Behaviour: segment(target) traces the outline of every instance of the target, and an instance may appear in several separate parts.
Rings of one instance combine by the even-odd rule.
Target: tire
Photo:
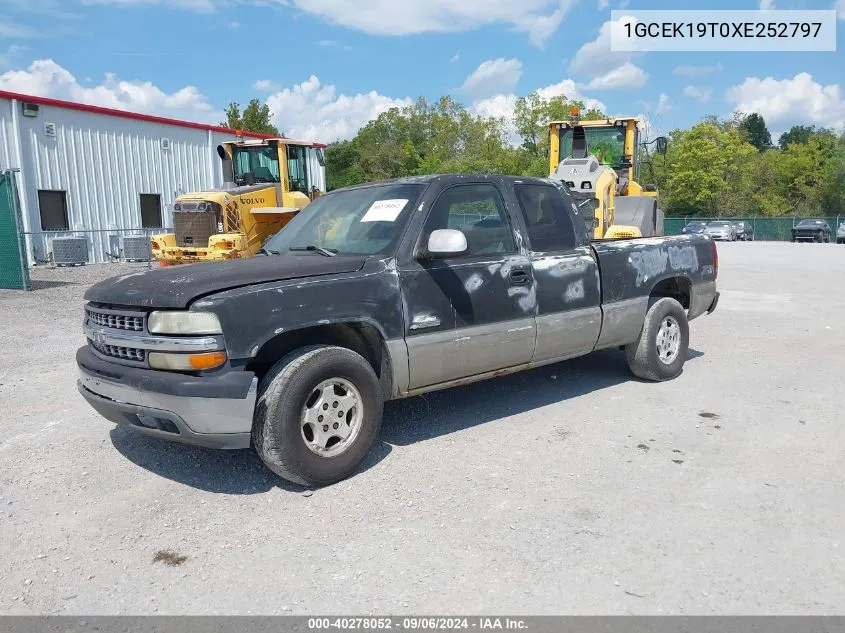
[[[369,363],[359,354],[341,347],[311,346],[294,351],[274,365],[260,384],[252,431],[253,443],[260,458],[269,469],[284,479],[307,486],[317,487],[333,484],[350,476],[367,456],[380,431],[383,411],[383,397],[378,378]],[[353,387],[345,395],[331,386],[325,386],[315,404],[313,399],[320,384],[342,384]],[[332,434],[333,426],[345,423],[352,429],[344,441],[339,434]],[[324,433],[307,421],[309,417],[323,421],[321,409],[327,412]],[[341,419],[332,422],[335,410]],[[330,453],[325,456],[317,451]],[[319,405],[324,397],[327,401]]]
[[[670,298],[657,298],[650,306],[646,314],[643,327],[638,339],[625,347],[626,360],[630,369],[634,375],[642,379],[652,381],[664,381],[676,378],[681,372],[686,359],[689,345],[689,327],[686,312],[677,300]],[[668,321],[674,321],[677,337],[677,348],[669,363],[663,360],[658,352],[658,335],[661,331],[661,325]]]

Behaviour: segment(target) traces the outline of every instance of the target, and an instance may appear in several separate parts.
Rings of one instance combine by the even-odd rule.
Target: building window
[[[141,224],[142,228],[162,228],[161,199],[160,194],[140,194]]]
[[[66,195],[66,191],[48,190],[38,190],[38,199],[41,227],[42,230],[69,230],[68,216]]]

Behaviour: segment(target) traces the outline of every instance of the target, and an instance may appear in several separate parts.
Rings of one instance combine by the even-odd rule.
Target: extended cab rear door
[[[513,192],[526,226],[529,257],[536,285],[537,307],[537,339],[532,361],[540,362],[577,356],[592,351],[600,334],[602,318],[600,300],[600,274],[582,220],[573,216],[574,202],[566,193],[552,184],[525,181],[513,184]]]

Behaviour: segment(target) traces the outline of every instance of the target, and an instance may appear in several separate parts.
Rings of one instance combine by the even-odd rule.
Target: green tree
[[[791,143],[805,144],[809,141],[811,137],[818,135],[823,135],[831,138],[835,138],[835,133],[831,130],[814,126],[795,125],[781,135],[778,142],[780,148],[785,150]]]
[[[279,131],[271,121],[271,114],[268,104],[262,104],[258,99],[251,99],[245,109],[241,112],[239,104],[232,101],[225,110],[226,120],[221,123],[222,126],[237,130],[247,131],[265,134],[280,135]]]
[[[761,152],[766,150],[772,147],[772,142],[771,135],[766,125],[764,118],[758,113],[753,113],[746,116],[741,116],[739,123],[739,128],[745,135],[747,141]]]
[[[747,142],[738,129],[729,126],[722,128],[710,119],[693,126],[689,131],[673,131],[665,168],[665,190],[661,192],[661,197],[665,197],[667,211],[674,214],[720,216],[740,215],[747,213],[751,192],[752,159],[757,153],[756,148]]]

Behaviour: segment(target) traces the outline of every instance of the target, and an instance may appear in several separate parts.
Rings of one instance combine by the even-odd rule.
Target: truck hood
[[[325,257],[315,253],[262,256],[249,259],[190,264],[147,270],[111,278],[90,286],[83,298],[88,301],[117,305],[162,308],[185,308],[195,299],[209,294],[243,286],[286,280],[356,272],[363,267],[366,258],[358,256]]]

